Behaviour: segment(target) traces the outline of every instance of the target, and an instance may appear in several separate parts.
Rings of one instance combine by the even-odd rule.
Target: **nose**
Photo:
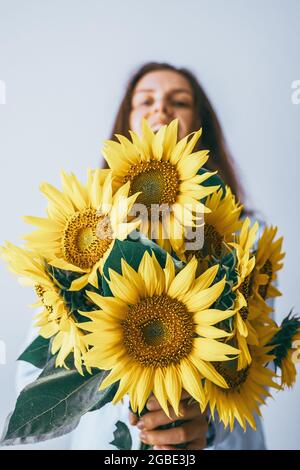
[[[170,114],[170,109],[168,108],[166,100],[162,99],[155,101],[154,105],[153,112],[156,116],[157,120],[159,120],[163,122],[169,120],[167,119],[171,117]]]

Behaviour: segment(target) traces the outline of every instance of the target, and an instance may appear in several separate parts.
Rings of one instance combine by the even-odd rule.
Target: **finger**
[[[130,424],[134,426],[137,425],[138,421],[139,421],[135,414],[130,411],[129,412],[129,420]]]
[[[205,417],[202,415],[198,404],[188,405],[187,400],[180,402],[179,410],[180,412],[180,416],[177,416],[174,411],[170,406],[169,410],[170,414],[170,419],[163,410],[151,411],[147,413],[140,419],[137,427],[141,430],[152,430],[158,427],[180,420],[189,420],[198,417],[205,422]]]
[[[188,398],[192,398],[189,393],[184,390],[183,389],[181,396],[181,400],[187,399]]]
[[[150,411],[154,411],[160,409],[161,409],[161,405],[159,403],[157,399],[153,394],[148,400],[146,404],[147,409]],[[181,400],[191,399],[192,398],[184,389],[181,396]]]
[[[207,444],[206,437],[202,437],[198,439],[187,444],[187,450],[201,450],[205,448]]]
[[[140,439],[145,443],[153,445],[173,445],[180,444],[193,441],[200,438],[205,438],[208,427],[206,422],[203,422],[202,419],[195,419],[177,427],[165,430],[160,430],[142,431],[140,435]]]

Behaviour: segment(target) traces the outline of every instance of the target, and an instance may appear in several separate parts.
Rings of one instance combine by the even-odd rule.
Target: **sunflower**
[[[249,276],[254,268],[255,264],[255,258],[251,250],[252,249],[256,239],[256,235],[259,227],[258,222],[255,222],[250,229],[250,220],[247,216],[243,223],[239,234],[234,236],[234,241],[229,242],[229,247],[230,246],[236,250],[237,258],[238,262],[237,266],[238,280],[235,289],[239,288],[246,280],[246,282],[241,288],[244,294],[248,299],[248,294],[250,277]]]
[[[243,206],[238,202],[228,186],[225,186],[225,189],[221,188],[206,199],[205,204],[210,211],[204,215],[205,224],[204,229],[203,247],[195,253],[196,252],[187,252],[188,260],[194,254],[202,261],[213,256],[219,258],[224,254],[224,248],[226,252],[226,242],[233,241],[233,234],[237,231],[241,229],[242,223],[240,219],[241,210]]]
[[[237,346],[241,352],[238,358],[237,369],[240,370],[244,368],[251,363],[251,355],[249,349],[249,344],[256,345],[258,344],[257,332],[246,317],[245,312],[248,312],[248,306],[244,296],[239,291],[235,291],[237,296],[235,301],[234,306],[237,312],[233,321],[233,334],[235,337]]]
[[[71,354],[73,354],[75,367],[81,375],[84,375],[82,367],[83,357],[87,351],[87,347],[84,338],[85,334],[81,326],[70,314],[68,317],[64,316],[59,323],[59,328],[53,340],[51,348],[51,354],[57,354],[55,365],[57,367],[63,367],[68,368],[65,362],[66,358]],[[91,373],[90,367],[87,367],[87,371]],[[44,322],[40,319],[40,323]]]
[[[215,362],[213,365],[215,369],[226,381],[228,385],[227,389],[221,388],[216,384],[209,380],[205,380],[205,391],[209,399],[209,406],[213,418],[216,410],[220,420],[223,422],[225,427],[229,426],[231,431],[233,430],[235,418],[244,430],[246,430],[247,422],[255,431],[256,425],[254,417],[254,413],[261,415],[259,405],[265,403],[265,398],[271,396],[266,387],[272,387],[276,389],[282,389],[274,380],[277,375],[265,366],[271,361],[272,357],[268,354],[270,348],[259,346],[251,346],[250,351],[252,360],[251,364],[238,371],[238,363],[236,359],[225,362]]]
[[[295,361],[294,358],[293,360],[295,353],[298,358],[298,363],[299,361],[299,348],[295,347],[297,348],[291,348],[287,353],[286,357],[282,360],[281,367],[281,384],[286,387],[291,388],[295,384],[296,378],[297,373],[295,365]],[[299,333],[294,337],[294,341],[297,341],[299,346],[300,342],[300,330]]]
[[[116,185],[121,186],[129,181],[130,187],[130,195],[140,191],[137,201],[144,208],[140,230],[151,239],[155,239],[162,247],[170,247],[176,250],[181,246],[185,227],[197,226],[199,215],[209,211],[200,201],[218,189],[220,186],[211,186],[205,187],[201,184],[209,178],[213,173],[207,172],[201,175],[197,173],[208,159],[208,150],[192,152],[201,134],[201,129],[189,135],[177,142],[178,119],[174,120],[167,126],[162,126],[157,133],[153,132],[147,121],[143,118],[142,125],[142,133],[141,140],[135,132],[130,131],[132,141],[120,135],[115,134],[119,142],[106,141],[103,151],[104,156],[116,179]],[[165,238],[170,244],[164,242]]]
[[[124,222],[130,210],[138,195],[133,195],[128,198],[129,184],[125,185],[113,195],[112,188],[112,177],[111,172],[103,174],[107,177],[104,180],[102,170],[89,171],[88,181],[86,186],[82,185],[73,174],[61,173],[62,191],[58,190],[50,184],[45,183],[41,185],[41,191],[48,199],[48,218],[30,217],[25,217],[26,221],[38,227],[36,231],[24,237],[27,242],[28,248],[42,254],[50,265],[65,270],[69,270],[79,273],[79,277],[73,281],[70,290],[79,290],[89,283],[97,288],[98,284],[97,270],[102,271],[104,263],[110,252],[116,239],[122,240],[140,224],[136,221],[129,223]]]
[[[251,315],[249,311],[249,305],[252,295],[252,274],[255,264],[255,257],[251,251],[255,242],[258,225],[256,221],[250,229],[250,219],[246,218],[243,223],[239,234],[234,236],[234,242],[227,242],[230,247],[236,250],[237,260],[236,273],[237,271],[237,281],[233,288],[237,295],[235,305],[237,313],[234,319],[234,329],[236,336],[238,346],[241,351],[238,361],[238,370],[242,369],[251,363],[251,356],[249,351],[248,344],[257,345],[258,343],[257,334],[251,322]]]
[[[221,387],[227,387],[226,381],[214,370],[210,362],[215,360],[224,361],[231,359],[227,355],[236,355],[240,352],[236,348],[217,341],[229,334],[213,326],[217,322],[234,315],[234,310],[223,311],[209,308],[223,291],[225,283],[224,279],[212,285],[218,269],[214,266],[195,279],[197,262],[194,257],[176,276],[174,263],[168,254],[164,270],[159,264],[154,253],[145,252],[137,272],[123,259],[122,264],[122,275],[109,269],[110,277],[109,286],[114,297],[104,297],[91,292],[87,294],[101,310],[85,314],[93,321],[84,323],[84,329],[92,333],[85,336],[85,341],[92,347],[85,357],[85,361],[88,366],[111,371],[101,385],[101,391],[113,383],[120,381],[113,403],[118,402],[128,392],[133,410],[142,412],[149,395],[153,392],[167,415],[169,415],[167,401],[171,404],[177,415],[182,389],[186,390],[200,405],[201,409],[205,410],[206,402],[201,379],[205,377],[210,379]]]
[[[255,270],[257,271],[256,281],[254,285],[254,291],[264,300],[276,297],[281,296],[281,292],[277,289],[273,283],[277,281],[277,272],[284,266],[280,261],[284,258],[285,254],[282,250],[283,237],[281,237],[275,241],[275,237],[277,232],[277,227],[270,226],[265,228],[261,237],[258,242],[257,250],[255,254],[256,262]]]
[[[274,330],[275,332],[268,343],[271,347],[271,354],[275,356],[275,361],[274,359],[275,366],[281,368],[281,385],[286,386],[291,388],[294,384],[296,379],[296,370],[295,363],[299,361],[300,331],[300,318],[297,316],[291,316],[291,311],[290,314],[282,321],[281,326]]]
[[[48,270],[45,261],[38,255],[16,246],[7,241],[5,246],[1,248],[0,254],[3,259],[8,262],[10,270],[19,276],[22,284],[33,286],[38,299],[36,303],[31,306],[36,307],[42,307],[42,311],[36,315],[37,322],[35,326],[40,327],[39,331],[39,335],[45,338],[54,338],[52,344],[51,351],[52,355],[58,353],[56,360],[56,367],[65,366],[65,360],[70,353],[74,353],[74,363],[78,371],[82,374],[82,356],[88,350],[82,339],[83,335],[82,329],[79,329],[76,322],[65,303],[59,286]]]
[[[249,261],[253,261],[253,266],[249,265],[249,269],[245,272],[245,275],[240,278],[240,284],[239,289],[243,294],[247,301],[247,308],[243,309],[241,314],[246,323],[247,331],[251,330],[251,325],[256,329],[259,324],[269,325],[269,327],[276,325],[270,316],[274,309],[267,303],[267,298],[274,297],[281,295],[280,291],[272,284],[277,281],[277,271],[284,265],[278,262],[285,256],[281,251],[282,241],[282,237],[275,242],[274,239],[277,229],[272,227],[266,227],[257,245],[257,249],[253,252],[253,256]],[[255,340],[251,331],[248,342]],[[250,248],[254,245],[251,241]],[[249,233],[255,227],[253,226]]]
[[[223,189],[221,188],[215,193],[208,197],[206,201],[206,206],[212,211],[205,215],[205,243],[210,249],[210,253],[213,249],[214,254],[220,256],[222,250],[220,248],[222,241],[231,241],[233,233],[241,229],[242,222],[240,220],[241,211],[243,207],[236,199],[229,186],[225,186],[225,193],[223,197]]]

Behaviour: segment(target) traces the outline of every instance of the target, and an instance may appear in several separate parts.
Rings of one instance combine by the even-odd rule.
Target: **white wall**
[[[1,231],[0,244],[6,239],[16,242],[27,229],[19,217],[26,214],[43,215],[44,201],[38,191],[39,183],[44,180],[57,184],[59,169],[73,170],[83,178],[87,165],[95,166],[99,163],[101,143],[107,137],[128,76],[135,67],[148,60],[166,61],[191,68],[201,80],[220,116],[228,142],[238,164],[253,205],[263,211],[268,221],[278,225],[285,238],[286,257],[284,270],[280,274],[280,286],[284,296],[277,301],[277,314],[279,319],[294,306],[299,313],[299,194],[300,104],[291,104],[292,82],[300,79],[299,38],[300,4],[298,0],[172,0],[126,0],[18,0],[0,0],[0,79],[6,82],[6,104],[0,104],[0,147],[1,169],[0,177]],[[32,313],[27,306],[34,299],[29,289],[20,287],[1,262],[0,266],[1,288],[0,338],[6,343],[7,365],[0,365],[0,428],[15,401],[14,380],[17,355],[24,341]],[[300,434],[299,382],[293,391],[275,394],[275,398],[263,412],[269,449],[300,449]],[[64,441],[43,443],[42,448],[65,446]]]

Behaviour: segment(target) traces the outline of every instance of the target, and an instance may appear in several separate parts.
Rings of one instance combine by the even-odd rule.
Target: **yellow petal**
[[[182,359],[180,363],[180,369],[183,387],[183,389],[187,391],[196,401],[200,403],[201,408],[203,409],[205,405],[205,400],[204,391],[201,382],[201,376],[199,372],[196,368],[190,361],[186,359]]]
[[[168,161],[175,147],[177,142],[178,124],[178,119],[174,119],[167,127],[165,134],[164,146],[164,150],[162,158],[163,160]]]
[[[195,354],[191,354],[190,359],[197,369],[198,369],[202,376],[219,386],[223,388],[228,388],[228,386],[225,380],[215,369],[209,362],[206,362],[202,360]]]
[[[177,143],[174,148],[171,152],[170,155],[169,160],[172,165],[177,165],[181,158],[184,150],[186,146],[187,142],[187,136],[186,136]]]
[[[240,334],[244,337],[247,337],[248,335],[248,330],[246,325],[241,316],[239,312],[238,312],[235,318],[236,318],[236,324]]]
[[[180,299],[188,292],[192,285],[195,279],[195,275],[198,264],[196,257],[193,257],[190,261],[175,277],[171,283],[167,293],[171,297]]]
[[[125,355],[124,359],[120,360],[111,371],[108,376],[104,379],[99,388],[100,392],[101,391],[113,384],[122,378],[124,371],[125,370],[129,367],[132,362],[132,359]]]
[[[166,130],[166,126],[162,126],[155,135],[153,141],[152,146],[152,150],[154,159],[161,161],[163,153],[163,144]]]
[[[161,369],[157,368],[155,371],[154,380],[154,387],[153,392],[162,408],[168,417],[170,417],[169,408],[168,409],[167,399],[167,395],[165,385],[165,377]]]
[[[208,151],[200,151],[182,158],[180,160],[177,165],[177,169],[181,180],[183,181],[193,177],[197,174],[198,170],[205,164],[208,158]]]
[[[197,278],[196,278],[191,292],[190,295],[195,295],[202,290],[207,289],[212,283],[215,278],[219,268],[218,264],[215,265],[209,268],[201,275]]]
[[[155,295],[157,287],[156,271],[151,257],[147,250],[144,254],[139,266],[138,271],[140,275],[144,280],[147,295],[151,297]]]
[[[189,311],[195,312],[209,308],[217,299],[220,296],[224,289],[225,283],[225,276],[223,279],[212,286],[212,287],[205,289],[194,295],[189,299],[185,299],[185,303]]]
[[[154,376],[155,372],[153,367],[141,367],[137,375],[138,376],[136,386],[136,390],[138,405],[138,409],[140,413],[144,408],[146,403],[149,398],[154,386]]]
[[[133,269],[124,259],[121,259],[121,263],[122,273],[123,277],[133,284],[136,290],[138,291],[141,298],[145,297],[146,293],[146,289],[144,281],[140,274]]]
[[[221,361],[230,360],[233,358],[228,358],[227,355],[234,355],[235,357],[241,352],[235,348],[224,343],[219,342],[213,339],[201,338],[194,338],[194,345],[198,356],[202,359],[208,361]]]
[[[179,415],[179,405],[181,397],[182,389],[182,384],[181,377],[176,365],[172,364],[166,367],[165,378],[165,386],[169,402],[173,408],[177,416]]]
[[[205,325],[196,325],[195,328],[196,333],[201,336],[214,339],[215,338],[222,338],[232,336],[232,334],[220,329],[213,326]]]
[[[199,139],[202,134],[202,128],[199,129],[199,130],[192,133],[188,136],[189,138],[192,134],[192,137],[188,142],[183,153],[183,156],[187,156],[191,154],[195,146]]]
[[[212,325],[228,318],[229,318],[235,314],[237,312],[234,310],[228,310],[224,311],[216,309],[209,309],[205,310],[201,310],[200,312],[195,313],[193,317],[195,322],[200,325],[204,324],[205,325]]]
[[[114,297],[116,297],[120,299],[124,302],[130,305],[138,303],[140,299],[139,294],[134,285],[129,281],[122,276],[116,272],[109,268],[110,281],[108,281],[109,286],[112,293]]]
[[[82,289],[88,284],[89,280],[90,273],[88,273],[78,278],[73,281],[72,282],[69,289],[71,291],[78,291]]]
[[[155,290],[156,295],[161,295],[164,291],[165,293],[165,279],[164,272],[158,261],[154,252],[152,252],[152,264],[154,268],[155,272],[155,277],[157,281],[156,288],[156,292]]]
[[[166,290],[167,292],[175,276],[175,266],[173,261],[170,255],[167,252],[166,260],[166,264],[164,270],[165,278],[165,282]]]
[[[110,345],[101,345],[101,347],[93,347],[84,355],[84,359],[86,366],[92,367],[96,367],[105,370],[111,370],[118,361],[124,356],[124,352],[114,345],[108,346]],[[87,338],[85,341],[88,346],[89,343]]]

